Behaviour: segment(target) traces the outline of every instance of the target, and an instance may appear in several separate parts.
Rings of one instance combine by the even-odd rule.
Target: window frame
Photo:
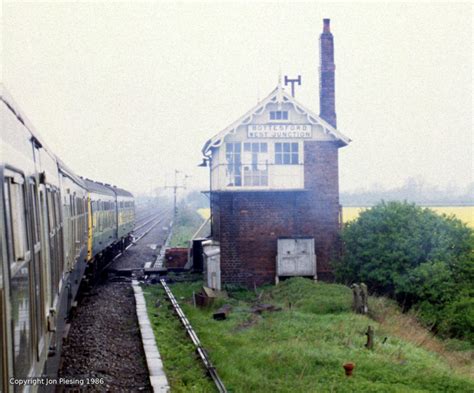
[[[273,122],[274,121],[282,121],[286,122],[289,121],[289,111],[287,110],[276,110],[272,111],[269,111],[269,120]]]
[[[300,165],[300,146],[299,142],[275,142],[275,147],[274,151],[275,155],[275,165]]]
[[[242,157],[243,149],[242,142],[227,142],[225,148],[226,146],[225,155],[227,164],[226,165],[227,175],[232,177],[232,181],[228,186],[235,187],[241,187],[243,183],[242,162]],[[228,148],[232,146],[231,150]]]

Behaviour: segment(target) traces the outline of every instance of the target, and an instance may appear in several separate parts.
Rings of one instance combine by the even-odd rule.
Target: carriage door
[[[314,238],[278,238],[277,276],[312,276],[316,279],[316,256],[314,250]]]
[[[42,267],[42,260],[41,239],[40,235],[41,231],[41,226],[39,212],[38,187],[34,178],[30,178],[29,183],[29,204],[30,218],[33,246],[33,259],[34,277],[35,277],[33,290],[35,301],[35,320],[37,336],[37,351],[38,361],[44,346],[44,332],[46,324],[45,311],[45,296],[44,273]]]
[[[32,364],[32,308],[30,293],[30,283],[32,278],[30,242],[27,229],[25,179],[21,174],[5,169],[5,178],[3,186],[5,213],[5,230],[7,238],[12,240],[7,245],[7,251],[9,263],[10,289],[10,314],[7,320],[11,325],[14,372],[15,378],[27,378]]]

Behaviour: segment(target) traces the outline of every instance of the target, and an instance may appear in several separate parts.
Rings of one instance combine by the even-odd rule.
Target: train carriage
[[[61,310],[61,298],[63,265],[62,210],[60,206],[60,185],[56,158],[42,143],[24,116],[18,110],[12,100],[2,88],[0,107],[1,128],[0,137],[1,151],[0,174],[1,187],[0,222],[0,256],[1,260],[0,281],[0,326],[0,340],[1,344],[0,361],[2,391],[8,392],[14,387],[7,384],[8,377],[23,378],[33,375],[41,375],[47,358],[53,345],[56,320]]]
[[[76,260],[84,260],[87,246],[87,189],[84,181],[67,168],[59,159],[58,161],[61,195],[62,199],[61,201],[63,214],[64,248],[65,269],[70,272],[73,268]]]
[[[0,392],[36,391],[39,386],[18,386],[8,381],[42,376],[55,377],[58,369],[63,335],[67,317],[87,266],[94,265],[97,256],[103,256],[104,252],[121,248],[132,230],[134,216],[132,195],[126,191],[79,178],[61,161],[47,147],[11,98],[0,84],[0,334]]]
[[[135,215],[134,200],[133,195],[129,192],[123,189],[115,187],[112,187],[112,189],[116,195],[117,203],[117,224],[118,238],[125,238],[133,231],[135,224]]]
[[[89,203],[88,209],[91,216],[91,226],[89,230],[88,260],[92,260],[96,256],[118,241],[117,230],[116,196],[111,188],[101,183],[86,179],[84,180],[88,191]]]

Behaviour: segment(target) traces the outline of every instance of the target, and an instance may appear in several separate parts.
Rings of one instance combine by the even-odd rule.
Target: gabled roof
[[[265,98],[250,110],[237,120],[210,139],[205,144],[202,150],[203,156],[208,156],[211,149],[221,146],[226,136],[236,132],[239,126],[250,124],[252,121],[254,116],[259,115],[264,112],[268,104],[275,103],[288,103],[293,104],[295,111],[302,115],[306,115],[309,123],[322,126],[325,133],[332,135],[341,146],[347,145],[351,140],[340,132],[335,128],[316,114],[302,105],[293,97],[286,92],[279,83],[278,86]]]

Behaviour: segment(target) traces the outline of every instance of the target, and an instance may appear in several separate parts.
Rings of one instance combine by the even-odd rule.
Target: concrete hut
[[[290,276],[309,276],[323,280],[332,279],[330,261],[339,251],[340,247],[338,239],[341,226],[341,207],[339,203],[338,168],[338,149],[351,141],[336,129],[334,48],[329,19],[324,19],[323,31],[320,37],[320,111],[318,115],[300,103],[279,84],[270,94],[236,121],[206,142],[202,151],[210,171],[210,191],[212,239],[206,272],[207,285],[218,288],[223,284],[240,284],[251,286],[278,281],[279,277]]]

